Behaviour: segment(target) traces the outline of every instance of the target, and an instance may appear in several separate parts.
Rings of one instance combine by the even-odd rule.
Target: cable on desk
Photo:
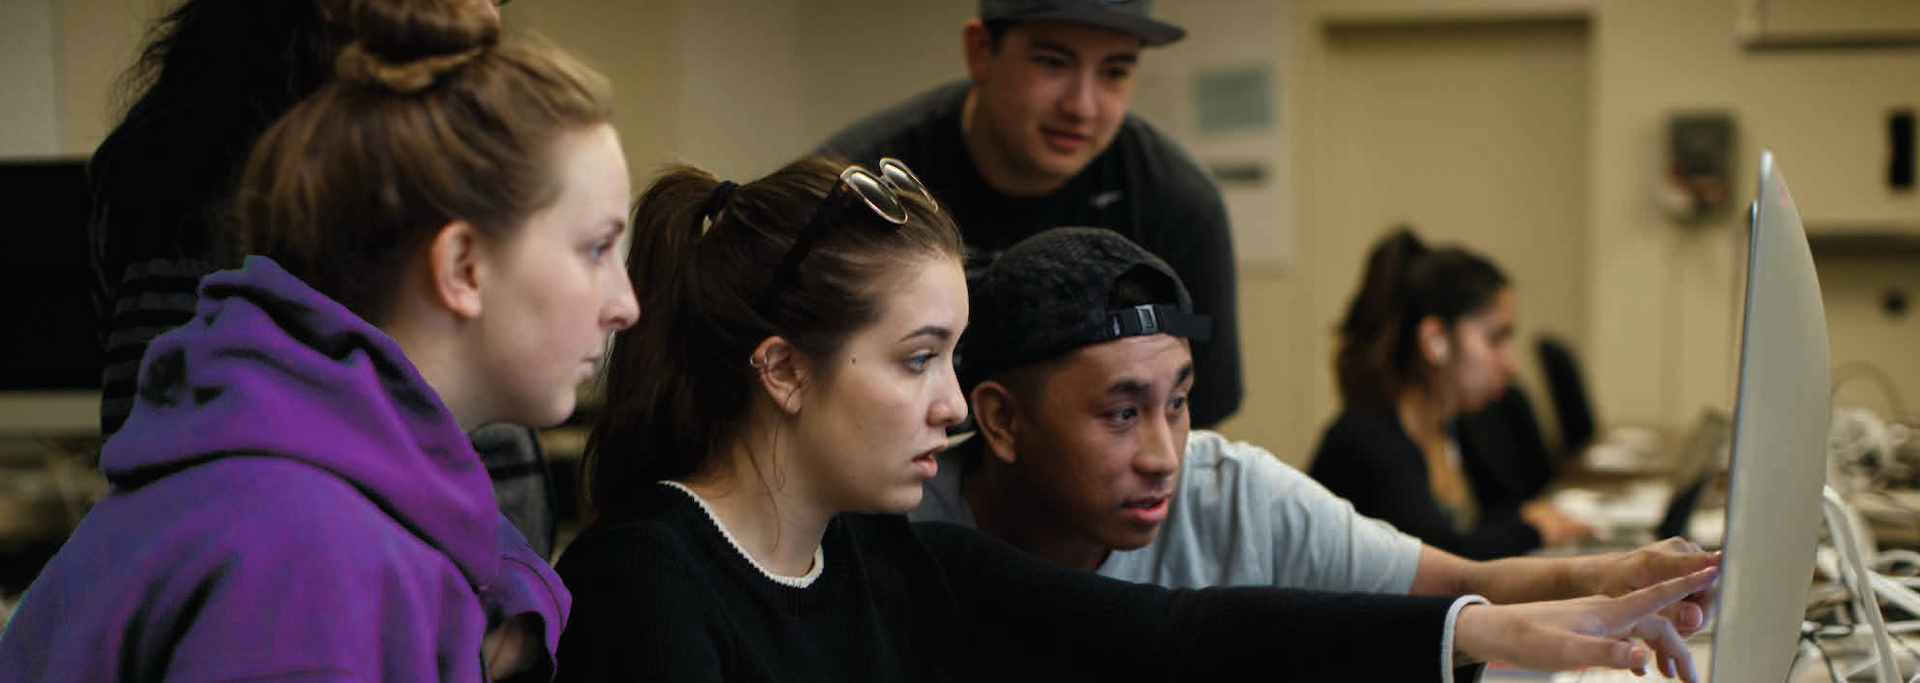
[[[1801,634],[1802,639],[1809,642],[1825,664],[1829,674],[1831,683],[1845,683],[1840,676],[1830,656],[1825,650],[1816,631],[1808,630],[1803,628]],[[1800,649],[1796,648],[1795,660],[1798,660]],[[1789,671],[1793,670],[1790,664]]]

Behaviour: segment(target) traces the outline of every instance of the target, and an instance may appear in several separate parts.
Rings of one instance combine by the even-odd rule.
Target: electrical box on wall
[[[1670,217],[1685,223],[1696,222],[1721,212],[1729,204],[1730,170],[1734,138],[1734,124],[1730,115],[1718,112],[1694,112],[1671,115],[1668,122],[1666,162],[1661,184],[1661,205]]]

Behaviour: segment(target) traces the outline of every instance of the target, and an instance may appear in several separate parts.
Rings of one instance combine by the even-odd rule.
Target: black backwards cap
[[[1147,46],[1159,46],[1178,41],[1186,35],[1181,27],[1153,19],[1149,15],[1153,0],[981,0],[979,18],[983,21],[1001,20],[1022,21],[1057,21],[1084,24],[1118,31],[1136,36]]]
[[[1094,228],[1069,227],[1051,229],[1026,238],[1004,252],[970,279],[972,320],[959,346],[959,378],[965,392],[999,373],[1056,357],[1078,348],[1126,337],[1165,333],[1205,342],[1211,334],[1211,318],[1193,313],[1190,295],[1167,263],[1112,230]],[[1111,300],[1117,281],[1140,269],[1171,283],[1176,302],[1114,308]]]

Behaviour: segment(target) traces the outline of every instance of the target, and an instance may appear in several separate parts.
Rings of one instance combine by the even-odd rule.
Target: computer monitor
[[[87,231],[89,201],[84,159],[0,160],[0,195],[7,246],[0,249],[0,322],[8,331],[0,337],[0,439],[23,435],[97,434],[103,357],[91,290],[93,275]]]
[[[1821,293],[1805,232],[1783,176],[1770,152],[1762,152],[1759,190],[1752,212],[1736,407],[1735,411],[1718,615],[1713,634],[1711,676],[1712,683],[1763,683],[1787,680],[1808,598],[1822,512],[1826,443],[1830,412],[1829,348]]]

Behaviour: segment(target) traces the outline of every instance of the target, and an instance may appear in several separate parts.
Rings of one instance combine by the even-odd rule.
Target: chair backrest
[[[492,480],[497,504],[502,514],[518,528],[536,553],[551,560],[557,533],[558,511],[553,480],[534,429],[503,423],[496,423],[480,427],[469,435]]]
[[[1562,454],[1569,455],[1576,454],[1592,442],[1596,431],[1596,421],[1583,377],[1576,360],[1565,343],[1550,335],[1541,335],[1537,341],[1537,354],[1559,428]]]

